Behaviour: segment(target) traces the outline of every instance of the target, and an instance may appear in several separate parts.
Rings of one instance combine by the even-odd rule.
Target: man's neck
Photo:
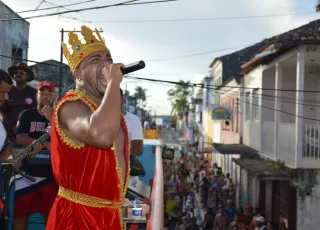
[[[26,87],[27,86],[26,82],[16,82],[16,88],[18,89],[22,89]]]

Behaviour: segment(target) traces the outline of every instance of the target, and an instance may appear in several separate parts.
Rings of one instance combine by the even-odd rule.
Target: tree
[[[320,0],[318,0],[318,2],[316,6],[316,12],[320,12]]]
[[[191,96],[192,91],[190,87],[190,83],[189,81],[185,82],[182,80],[180,80],[178,84],[175,87],[175,88],[169,90],[167,93],[172,106],[171,115],[183,117],[185,109],[188,107],[188,100],[189,96]]]
[[[144,103],[146,100],[146,91],[148,91],[140,86],[137,86],[135,89],[135,91],[134,96],[139,103],[140,104],[140,108],[144,108],[145,107]]]

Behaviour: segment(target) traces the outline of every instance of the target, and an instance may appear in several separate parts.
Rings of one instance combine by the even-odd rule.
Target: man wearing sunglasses
[[[16,125],[19,116],[22,111],[28,109],[35,108],[37,105],[37,90],[26,84],[34,79],[34,74],[32,70],[28,66],[28,65],[20,61],[16,66],[11,66],[8,70],[9,74],[14,81],[15,79],[16,85],[12,87],[9,93],[9,100],[5,104],[5,105],[1,107],[1,111],[4,117],[4,122],[12,131],[15,136],[16,132]]]

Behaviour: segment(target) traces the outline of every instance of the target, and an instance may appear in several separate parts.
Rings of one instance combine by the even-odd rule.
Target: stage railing
[[[162,159],[161,148],[157,147],[156,151],[155,170],[151,196],[150,203],[151,207],[150,208],[150,218],[147,223],[147,230],[163,230],[164,228],[164,189],[163,170]]]

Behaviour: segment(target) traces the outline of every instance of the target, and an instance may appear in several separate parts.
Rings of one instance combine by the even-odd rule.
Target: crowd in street
[[[219,166],[215,163],[209,162],[205,155],[196,149],[193,153],[188,152],[181,148],[180,152],[181,156],[179,161],[164,161],[165,213],[165,230],[195,230],[199,229],[210,230],[268,230],[273,229],[269,225],[258,207],[254,208],[250,205],[244,208],[240,207],[236,208],[235,201],[236,187],[229,173],[224,174]],[[199,213],[204,212],[203,216]]]

